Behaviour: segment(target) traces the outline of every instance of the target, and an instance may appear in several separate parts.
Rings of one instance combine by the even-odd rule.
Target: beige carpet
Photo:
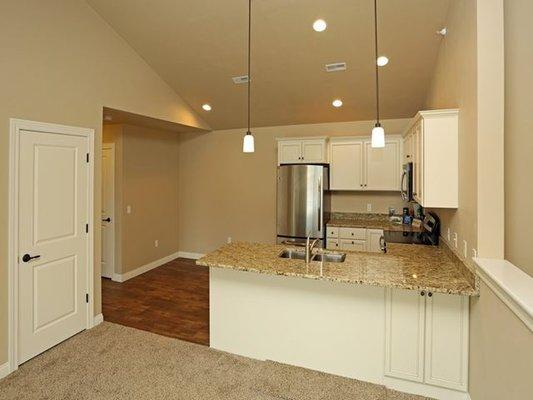
[[[22,365],[17,372],[0,381],[0,399],[20,399],[29,400],[42,399],[67,400],[102,399],[155,400],[180,399],[189,400],[240,399],[251,400],[299,400],[346,399],[369,400],[420,400],[424,398],[387,390],[381,386],[271,362],[263,362],[216,351],[205,347],[110,323],[105,322],[97,327],[76,336]]]

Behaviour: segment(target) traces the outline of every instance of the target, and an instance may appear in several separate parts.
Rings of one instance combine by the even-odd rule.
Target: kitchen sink
[[[305,260],[305,252],[295,250],[285,249],[279,256],[280,258],[297,259],[301,260]]]
[[[316,261],[333,262],[340,263],[345,261],[346,255],[345,253],[325,253],[321,254],[316,254],[313,256],[311,261]]]

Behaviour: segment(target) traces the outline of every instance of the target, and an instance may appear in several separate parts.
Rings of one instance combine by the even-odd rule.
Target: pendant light
[[[249,0],[248,19],[248,71],[247,94],[247,131],[243,139],[243,153],[253,153],[255,150],[254,142],[254,138],[251,132],[251,70],[250,66],[251,64],[251,0]]]
[[[381,148],[385,147],[385,132],[383,128],[380,123],[379,104],[379,67],[377,62],[378,56],[378,37],[377,14],[377,0],[374,0],[374,16],[375,22],[374,26],[375,34],[375,56],[374,60],[376,81],[376,122],[374,128],[372,129],[371,146],[373,148]]]

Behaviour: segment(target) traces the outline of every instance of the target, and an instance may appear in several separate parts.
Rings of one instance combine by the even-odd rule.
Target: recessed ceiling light
[[[203,104],[202,106],[203,110],[207,111],[211,111],[212,109],[212,107],[208,104]]]
[[[317,19],[319,20],[314,21],[313,25],[313,29],[317,32],[321,32],[325,31],[327,27],[327,23],[323,20],[321,19]]]
[[[343,104],[342,100],[338,99],[335,99],[332,103],[333,106],[337,108],[341,107]]]
[[[388,57],[384,56],[379,56],[377,59],[377,65],[381,67],[387,65],[389,61]]]

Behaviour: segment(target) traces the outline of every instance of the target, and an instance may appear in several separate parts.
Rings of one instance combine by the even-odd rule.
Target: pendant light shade
[[[377,0],[374,0],[374,19],[375,49],[375,56],[374,60],[375,68],[376,92],[376,123],[372,131],[371,148],[381,148],[385,147],[385,132],[383,127],[381,126],[380,121],[379,96],[379,65],[375,62],[378,58],[378,41]]]
[[[254,138],[251,132],[251,5],[252,7],[251,0],[249,0],[248,21],[248,70],[247,93],[247,103],[248,107],[247,112],[247,131],[243,139],[243,153],[251,153],[255,152]]]
[[[252,153],[255,151],[254,140],[254,136],[250,133],[252,132],[247,132],[243,139],[243,152],[246,153]]]
[[[385,147],[385,133],[384,129],[379,125],[381,124],[376,123],[376,124],[372,130],[371,143],[371,147],[374,148],[381,148]]]

